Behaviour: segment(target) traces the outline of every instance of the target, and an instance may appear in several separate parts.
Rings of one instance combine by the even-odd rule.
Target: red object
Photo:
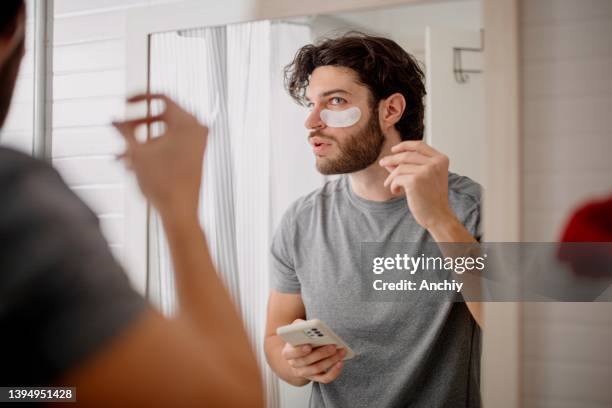
[[[561,238],[562,244],[559,249],[558,256],[560,260],[571,264],[573,272],[579,276],[594,278],[608,277],[612,275],[612,245],[595,243],[612,243],[612,197],[603,200],[590,202],[580,208],[572,214]],[[584,241],[593,245],[572,245],[568,243],[584,243]]]
[[[591,202],[581,207],[573,213],[569,221],[561,238],[561,242],[612,242],[612,196],[604,200]]]

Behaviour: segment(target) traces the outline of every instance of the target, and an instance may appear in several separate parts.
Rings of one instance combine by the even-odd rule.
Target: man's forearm
[[[428,228],[428,230],[436,242],[461,243],[476,243],[477,241],[453,214],[448,214],[447,216],[439,220]]]
[[[264,347],[268,364],[279,377],[288,383],[295,386],[303,386],[309,383],[310,381],[304,378],[294,376],[290,367],[286,359],[282,357],[281,352],[285,342],[277,335],[267,336],[264,342]]]
[[[453,257],[463,255],[452,252],[453,246],[445,246],[444,243],[464,243],[466,244],[477,243],[476,239],[468,231],[454,215],[450,215],[446,218],[440,220],[428,230],[434,239],[438,244],[444,256]],[[482,306],[481,302],[470,302],[466,301],[466,304],[475,321],[482,327]],[[475,276],[469,276],[470,281],[469,284],[474,285],[480,285],[480,281]],[[479,288],[473,288],[475,289],[479,291]],[[467,276],[464,280],[468,279]]]
[[[259,378],[259,371],[246,334],[237,310],[230,298],[229,294],[215,271],[207,246],[205,236],[199,224],[197,215],[188,216],[175,212],[174,215],[162,217],[172,256],[177,286],[180,307],[179,318],[184,320],[199,332],[204,346],[219,362],[231,370],[237,381],[246,380],[252,382]]]
[[[238,313],[226,289],[217,275],[209,253],[205,237],[196,215],[190,216],[162,216],[164,227],[168,240],[175,272],[180,309],[180,313],[192,319],[194,324],[202,327],[205,332],[210,333],[216,329],[227,328],[227,326],[234,331],[243,332],[242,324],[238,324]]]

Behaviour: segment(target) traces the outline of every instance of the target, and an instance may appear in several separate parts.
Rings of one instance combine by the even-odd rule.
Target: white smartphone
[[[333,344],[338,348],[344,348],[347,352],[343,360],[347,360],[353,358],[355,354],[349,346],[335,333],[324,323],[318,319],[311,319],[311,320],[299,322],[277,328],[277,334],[288,343],[295,347],[301,345],[310,344],[314,347],[318,347]]]

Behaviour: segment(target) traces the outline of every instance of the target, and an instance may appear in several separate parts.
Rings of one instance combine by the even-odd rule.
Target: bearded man
[[[297,387],[313,382],[310,407],[480,407],[480,358],[481,354],[480,303],[457,301],[457,294],[443,293],[408,294],[402,302],[364,302],[360,296],[360,250],[363,242],[390,243],[410,242],[416,256],[420,254],[419,246],[433,243],[476,242],[479,238],[480,216],[480,186],[470,179],[448,172],[449,158],[423,142],[424,94],[423,73],[415,59],[392,40],[356,33],[303,46],[285,70],[286,86],[290,95],[311,110],[305,123],[319,173],[340,176],[317,190],[297,200],[285,214],[273,240],[271,251],[271,291],[269,297],[265,346],[268,363],[280,378]],[[298,320],[311,318],[321,319],[350,345],[356,356],[344,362],[346,351],[335,346],[316,347],[309,345],[291,346],[276,334],[276,328]]]

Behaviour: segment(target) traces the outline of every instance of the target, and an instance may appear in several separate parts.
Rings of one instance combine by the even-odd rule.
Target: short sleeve
[[[0,232],[2,245],[0,249],[0,325],[3,331],[3,346],[0,352],[0,359],[3,363],[2,383],[8,385],[50,385],[57,378],[107,345],[135,320],[147,307],[146,301],[132,289],[126,275],[113,257],[99,227],[97,218],[74,194],[51,167],[39,161],[22,159],[9,175],[0,168],[0,186],[2,193],[0,200]]]
[[[481,214],[483,189],[481,185],[467,177],[458,175],[453,173],[449,173],[449,202],[458,219],[476,240],[481,242],[483,238]]]
[[[293,205],[284,215],[273,237],[271,249],[271,272],[270,279],[271,287],[276,290],[283,293],[291,293],[293,294],[301,292],[301,285],[295,270],[294,253],[295,232],[294,211]]]
[[[482,230],[481,213],[481,205],[479,201],[473,203],[467,214],[464,224],[466,228],[478,242],[482,242],[483,236]]]

